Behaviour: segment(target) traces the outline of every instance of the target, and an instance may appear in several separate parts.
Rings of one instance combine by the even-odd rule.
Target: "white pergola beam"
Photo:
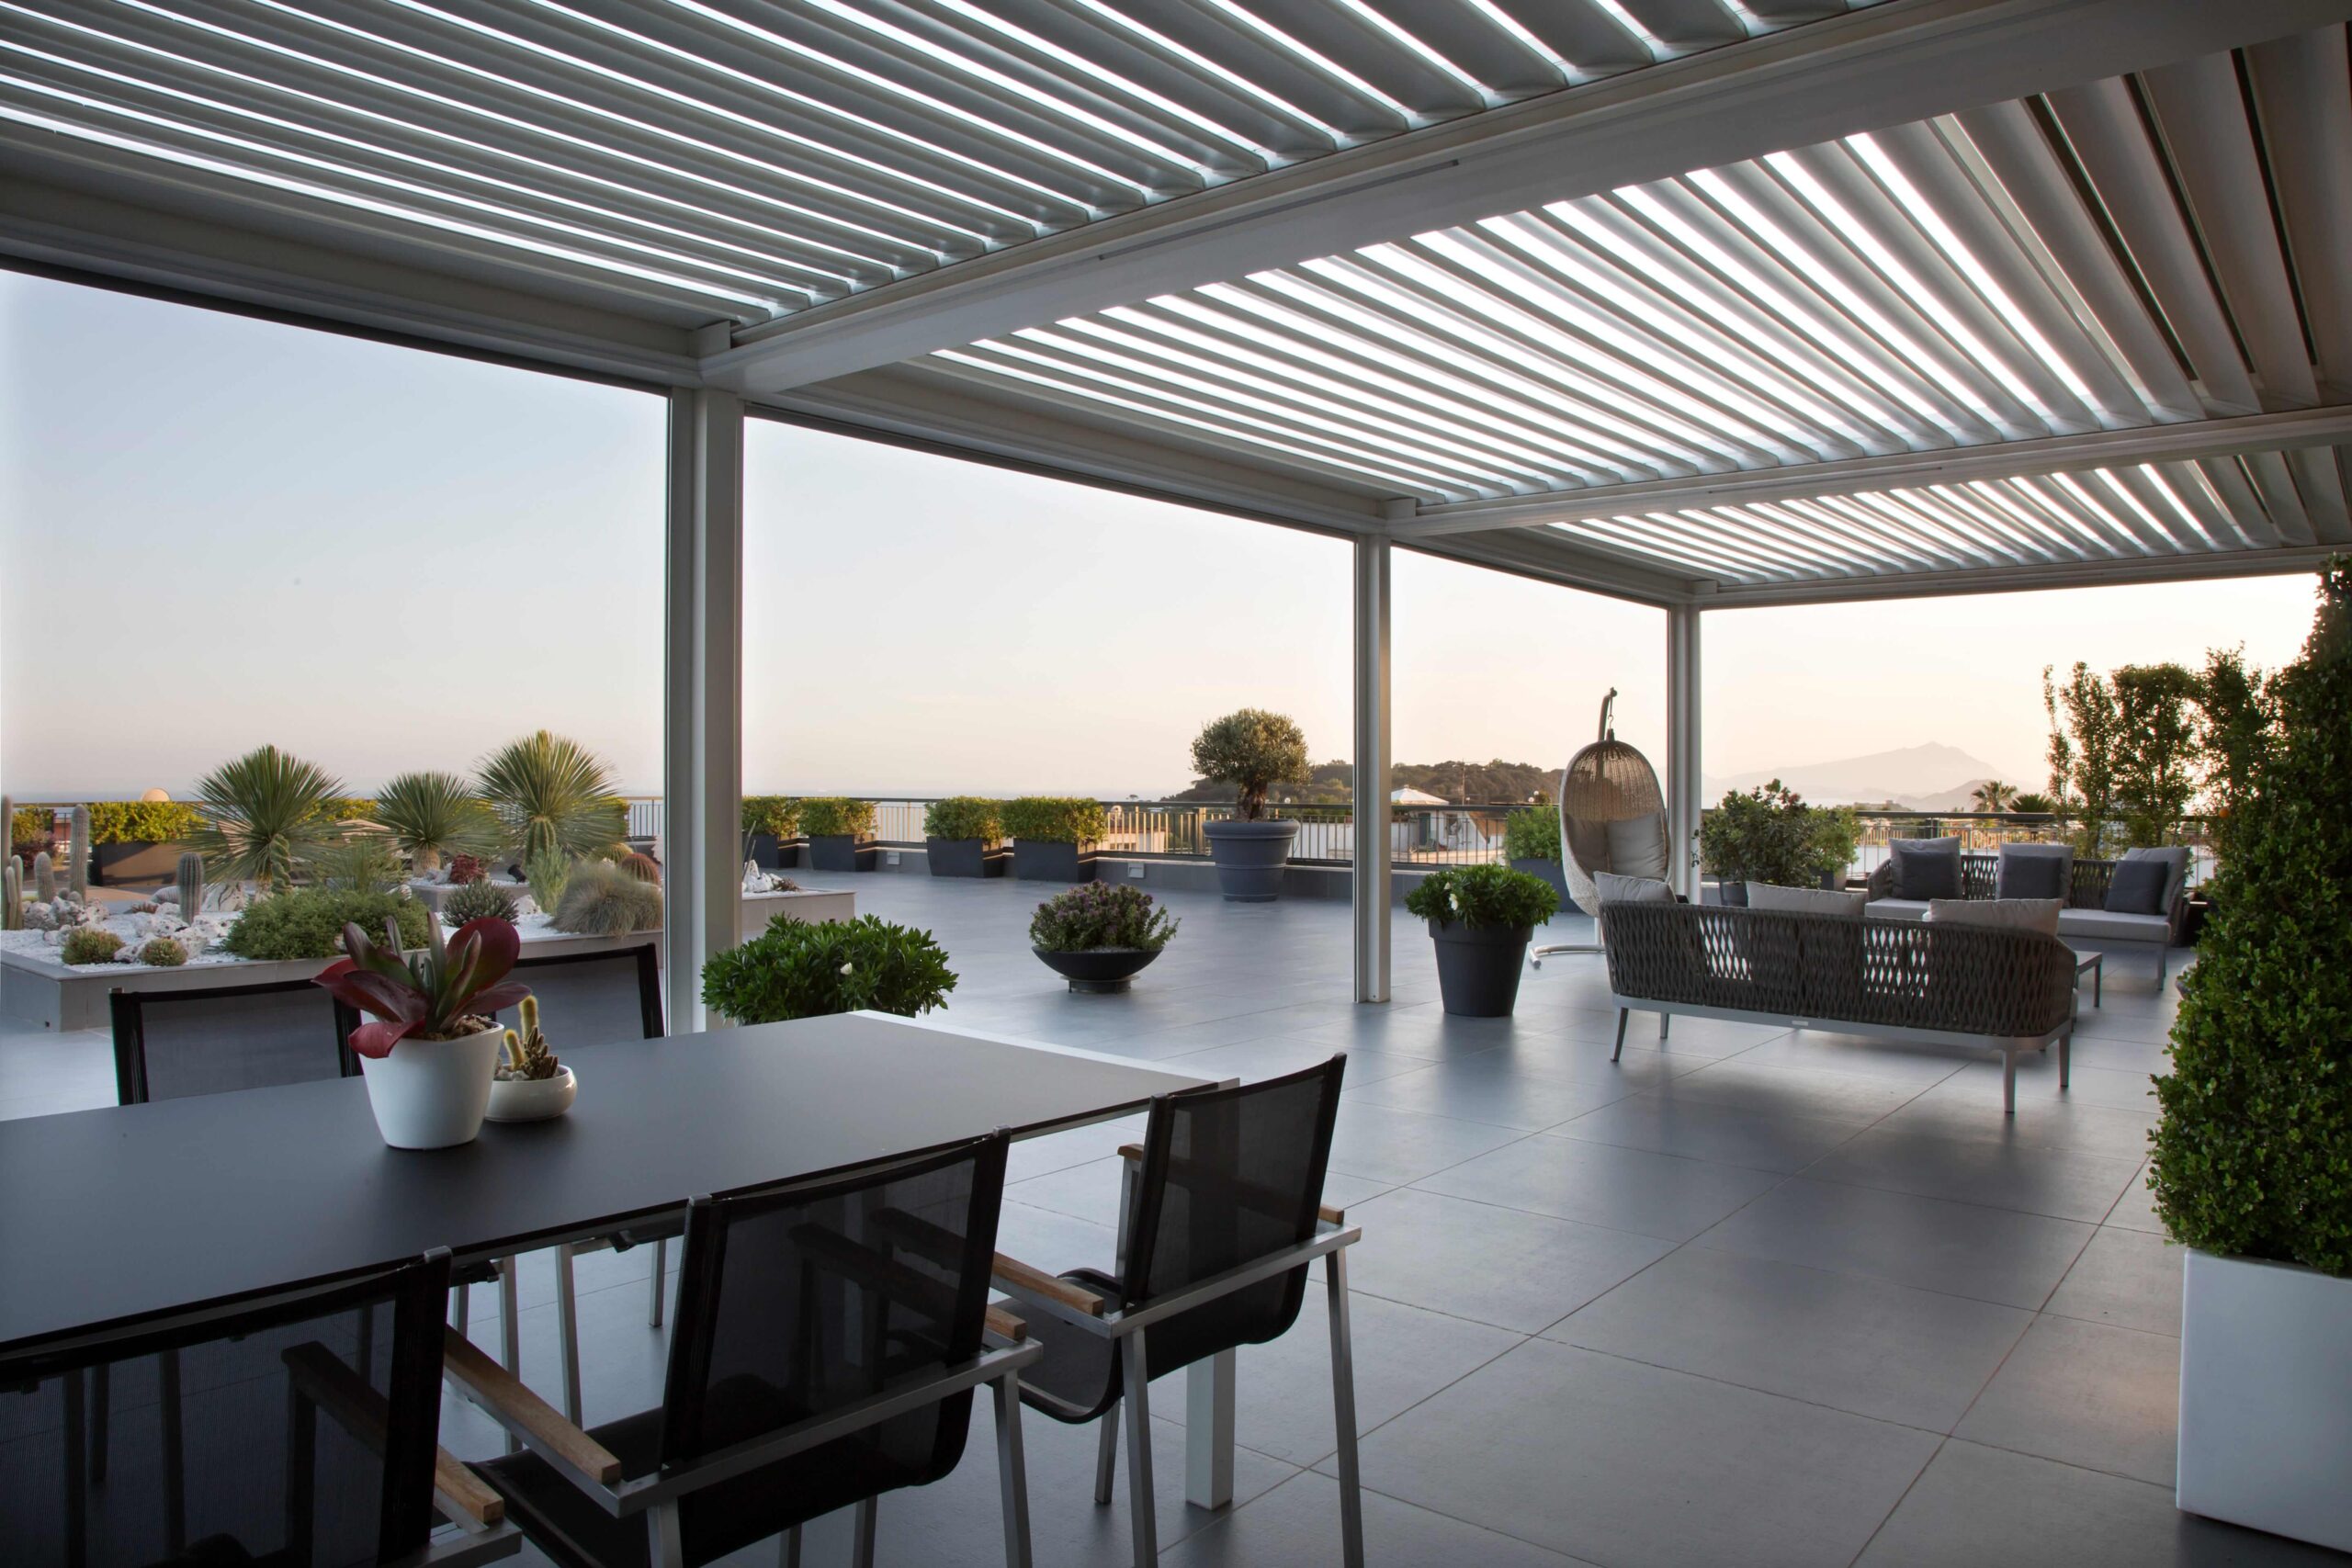
[[[752,394],[776,392],[1076,315],[1411,234],[2163,64],[2322,27],[2352,14],[2341,0],[1887,0],[1883,4],[1467,117],[1155,205],[880,287],[740,332],[734,347],[704,362],[706,375]]]
[[[1389,785],[1391,760],[1391,546],[1380,538],[1357,538],[1352,545],[1353,762],[1351,775],[1353,838],[1351,883],[1355,1001],[1383,1004],[1390,999],[1392,929],[1391,810]]]
[[[2076,434],[2057,437],[1661,479],[1546,495],[1428,506],[1387,525],[1390,536],[1403,542],[1442,536],[1713,506],[1808,500],[1904,488],[2318,447],[2352,444],[2352,406],[2332,406]]]
[[[2091,560],[1951,571],[1895,574],[1871,579],[1827,579],[1811,581],[1761,583],[1750,586],[1704,584],[1696,604],[1721,609],[1937,597],[2295,574],[2313,571],[2343,551],[2337,547],[2302,546],[2173,557]]]
[[[677,1032],[717,1025],[701,1004],[700,976],[705,959],[741,942],[741,863],[743,412],[740,400],[721,390],[676,390],[670,396],[665,626],[664,840],[665,923],[662,939],[669,1029]]]

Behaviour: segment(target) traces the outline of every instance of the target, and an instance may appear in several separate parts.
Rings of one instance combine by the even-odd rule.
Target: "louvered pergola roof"
[[[1658,602],[1750,603],[2290,569],[2352,539],[2343,462],[2352,413],[2352,86],[2342,3],[2168,0],[0,0],[0,248],[39,264],[662,384],[725,386],[777,412],[1414,547]]]

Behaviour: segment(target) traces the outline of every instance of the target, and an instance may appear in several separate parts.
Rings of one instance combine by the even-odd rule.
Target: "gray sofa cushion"
[[[2115,865],[2104,902],[2105,912],[2145,916],[2161,916],[2171,868],[2155,860],[2124,860]]]
[[[1606,822],[1605,827],[1611,872],[1620,876],[1663,880],[1668,869],[1664,812],[1656,812],[1640,817]]]
[[[2191,863],[2191,852],[2187,846],[2174,845],[2126,850],[2118,864],[2149,861],[2158,862],[2167,867],[2167,878],[2157,912],[2168,914],[2177,900],[2183,895]]]
[[[1914,921],[1926,919],[1930,907],[1928,901],[1894,898],[1882,898],[1870,901],[1865,908],[1866,918]]]
[[[1996,878],[1996,897],[2003,899],[2055,899],[2064,904],[2071,896],[2074,852],[2071,846],[2060,844],[2018,843],[1999,845]]]
[[[2057,936],[2064,904],[2060,898],[2002,898],[1981,900],[1942,899],[1931,900],[1926,919],[1938,923],[1999,929],[2023,929]]]
[[[1751,881],[1745,884],[1748,908],[1814,914],[1857,920],[1864,917],[1867,892],[1786,887]]]
[[[1676,899],[1670,886],[1665,880],[1600,873],[1594,877],[1600,902],[1674,903]]]
[[[2156,943],[2168,942],[2170,936],[2170,921],[2163,915],[2126,913],[2076,908],[2063,910],[2058,923],[2058,935],[2068,942]]]
[[[1914,900],[1962,897],[1964,894],[1960,841],[1956,835],[1929,840],[1891,840],[1890,859],[1894,870],[1891,893],[1896,898]]]

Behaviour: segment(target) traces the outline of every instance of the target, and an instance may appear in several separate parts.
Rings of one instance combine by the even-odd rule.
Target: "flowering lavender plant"
[[[1160,952],[1177,932],[1179,921],[1140,889],[1123,884],[1089,883],[1076,886],[1039,905],[1029,931],[1033,946],[1042,952],[1080,952],[1107,949]]]

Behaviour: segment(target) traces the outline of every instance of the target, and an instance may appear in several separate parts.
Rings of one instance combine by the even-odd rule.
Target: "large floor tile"
[[[1882,1124],[1859,1135],[1803,1172],[1812,1179],[1950,1199],[2086,1222],[2102,1220],[2138,1168],[2138,1161],[2032,1145],[1911,1135]]]
[[[1633,1083],[1593,1083],[1541,1076],[1515,1066],[1505,1052],[1490,1051],[1461,1061],[1434,1064],[1347,1089],[1348,1100],[1532,1132],[1555,1125],[1636,1092]]]
[[[1671,1096],[1675,1085],[1613,1102],[1551,1130],[1561,1137],[1629,1147],[1786,1174],[1797,1172],[1854,1137],[1867,1122],[1781,1111],[1761,1112],[1716,1103],[1687,1101]]]
[[[1393,1185],[1413,1181],[1444,1169],[1524,1136],[1519,1130],[1343,1099],[1336,1124],[1329,1164],[1333,1171]]]
[[[1421,1189],[1556,1217],[1623,1229],[1678,1242],[1688,1240],[1783,1180],[1772,1172],[1539,1134],[1417,1182]]]
[[[1955,1424],[2033,1318],[2030,1312],[1787,1263],[1684,1247],[1545,1332],[1547,1337],[1869,1416],[1944,1433]]]
[[[2028,1309],[2041,1307],[2094,1233],[2090,1224],[1975,1204],[1796,1178],[1771,1190],[1696,1238],[1698,1247],[1794,1263]]]
[[[1816,1030],[1801,1030],[1781,1034],[1747,1050],[1732,1060],[1747,1066],[1782,1066],[1805,1067],[1887,1080],[1923,1090],[1967,1066],[1968,1057],[1944,1047]]]
[[[1336,1480],[1310,1472],[1295,1477],[1243,1507],[1217,1519],[1160,1556],[1169,1568],[1300,1568],[1340,1562],[1340,1493]],[[1581,1568],[1575,1559],[1368,1490],[1362,1497],[1366,1568],[1442,1568],[1442,1564],[1481,1568]]]
[[[2289,1568],[2345,1562],[2338,1554],[2188,1515],[2177,1509],[2169,1488],[1956,1440],[1947,1443],[1859,1559],[1859,1568]]]
[[[1939,1439],[1926,1433],[1536,1338],[1467,1377],[1373,1435],[1363,1449],[1365,1483],[1408,1501],[1613,1568],[1814,1568],[1849,1562],[1927,1462]]]
[[[2110,1225],[2100,1227],[2047,1305],[2049,1313],[2177,1337],[2180,1332],[2185,1248],[2158,1235]]]
[[[2015,1114],[2004,1115],[1998,1077],[1963,1082],[1964,1073],[1927,1091],[1886,1117],[1878,1126],[1887,1133],[2010,1145],[2052,1148],[2136,1162],[2146,1156],[2154,1114],[2058,1099],[2053,1073],[2050,1096],[2036,1094],[2021,1080]]]
[[[2120,1196],[2103,1223],[2111,1226],[2163,1234],[2165,1228],[2156,1212],[2154,1194],[2148,1185],[2148,1168],[2144,1164]]]
[[[1955,1432],[1967,1439],[2157,1483],[2168,1483],[2175,1477],[2179,1343],[2169,1337],[2046,1314],[2038,1319]]]
[[[1363,1240],[1351,1249],[1351,1281],[1361,1292],[1524,1334],[1541,1330],[1657,1259],[1671,1245],[1659,1239],[1408,1189],[1378,1197],[1350,1213],[1351,1222],[1363,1226]]]
[[[1891,1078],[1790,1064],[1755,1064],[1743,1055],[1718,1062],[1673,1080],[1655,1091],[1661,1101],[1716,1104],[1750,1113],[1870,1122],[1894,1111],[1921,1092],[1918,1088]]]

